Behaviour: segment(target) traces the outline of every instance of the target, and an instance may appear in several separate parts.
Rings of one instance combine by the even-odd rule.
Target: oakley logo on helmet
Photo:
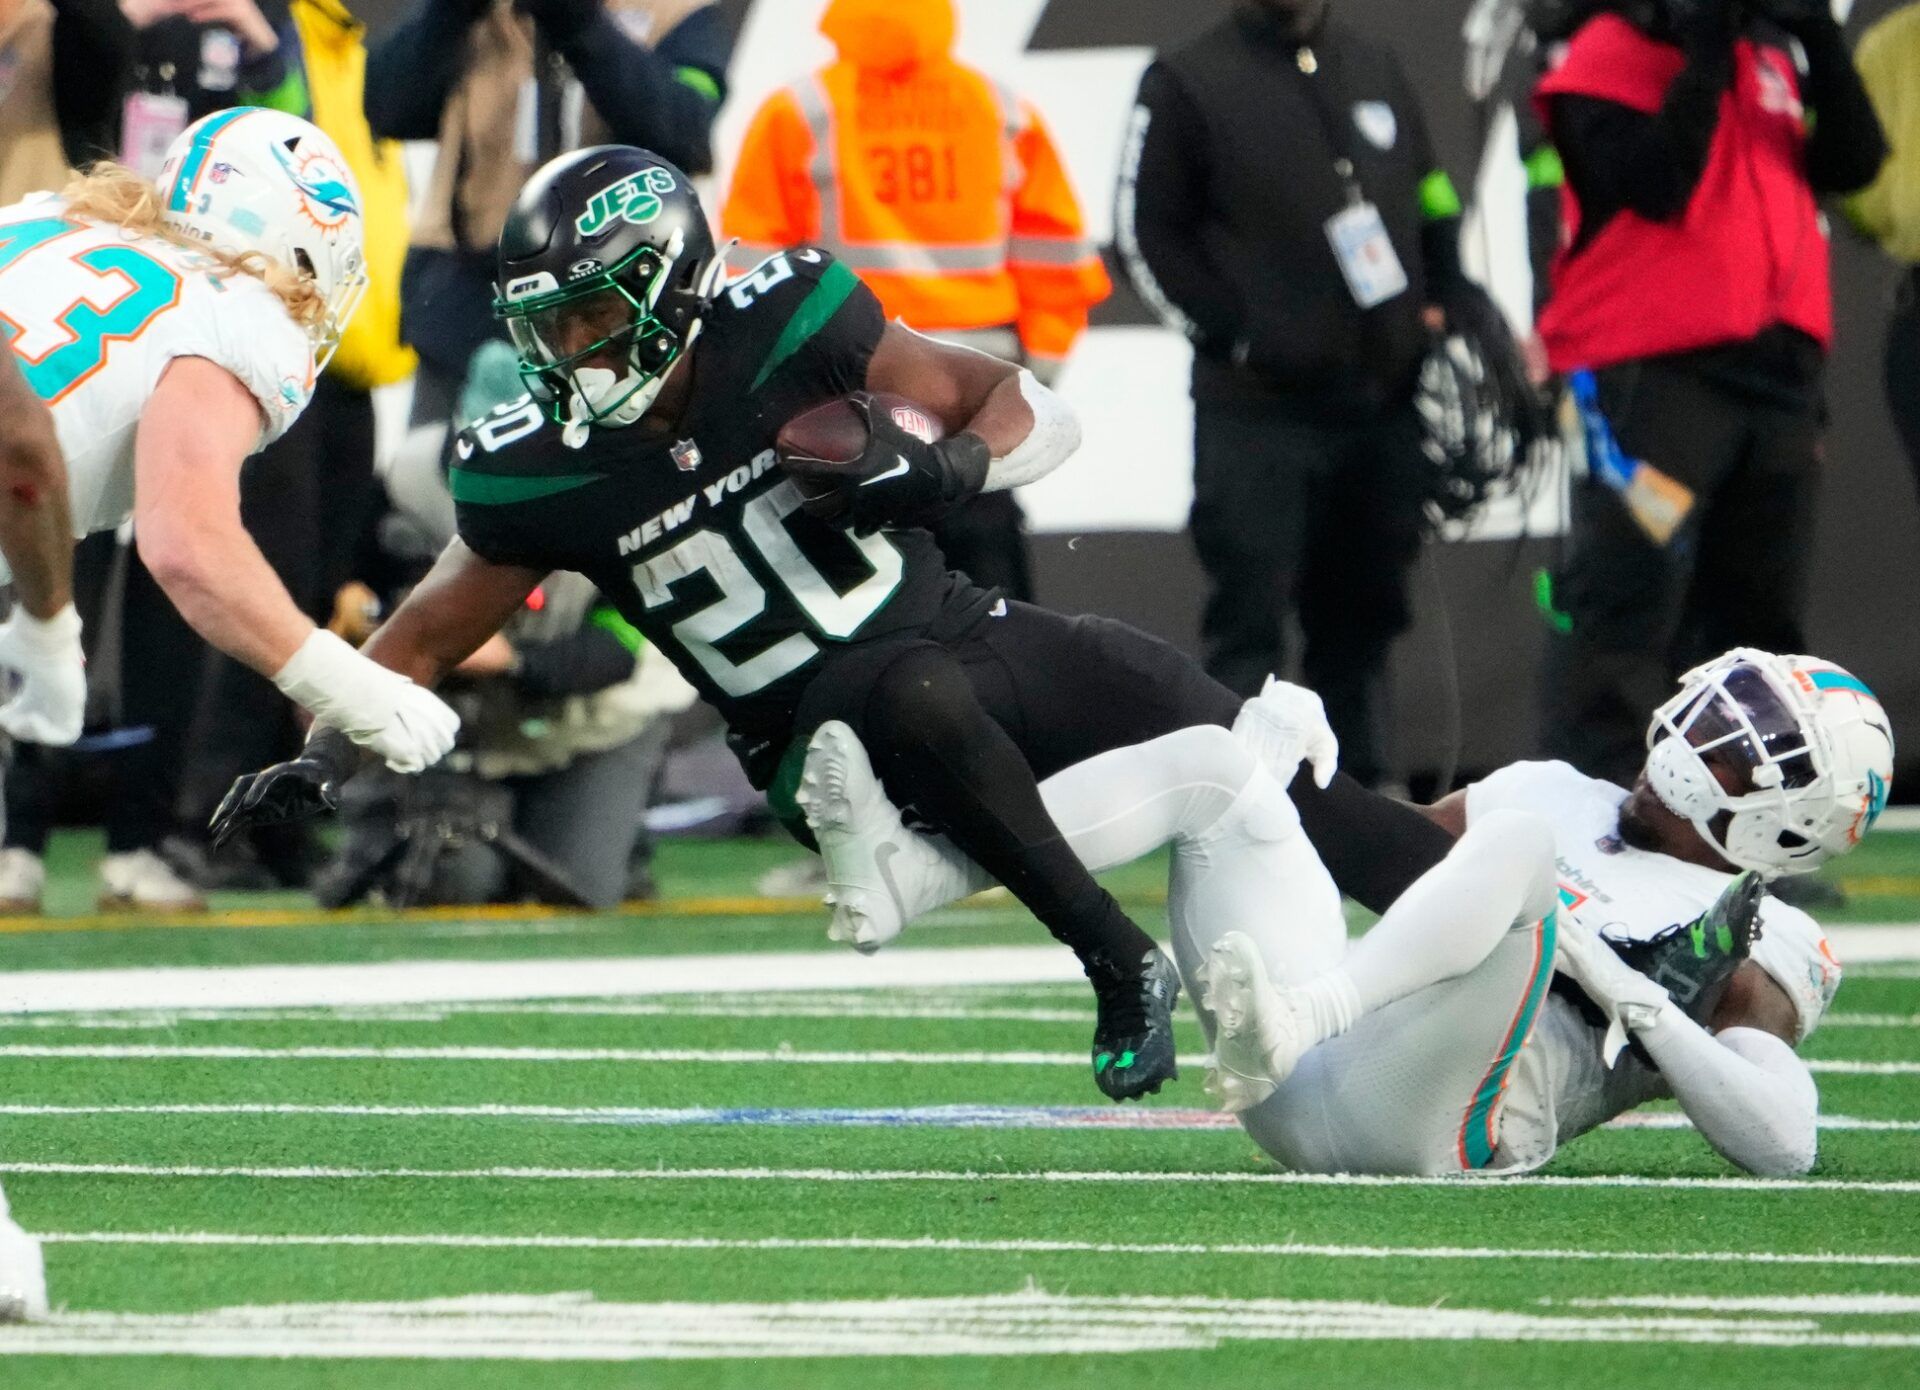
[[[603,263],[596,258],[588,257],[575,262],[569,267],[568,276],[571,281],[587,278],[601,274],[604,269]]]
[[[675,190],[677,182],[669,171],[656,167],[635,172],[592,195],[585,210],[576,220],[576,229],[582,237],[595,237],[620,220],[636,225],[644,225],[658,218],[664,206],[660,195]]]

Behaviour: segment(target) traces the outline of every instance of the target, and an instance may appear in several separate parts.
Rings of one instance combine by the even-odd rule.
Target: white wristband
[[[82,631],[82,620],[70,601],[50,618],[42,621],[17,603],[11,615],[17,642],[34,651],[50,655],[66,652],[79,643]]]

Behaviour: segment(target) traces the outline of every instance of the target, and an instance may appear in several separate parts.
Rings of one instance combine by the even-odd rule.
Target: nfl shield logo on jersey
[[[670,455],[680,471],[690,472],[697,470],[702,460],[700,451],[696,443],[689,438],[678,442],[671,446]]]

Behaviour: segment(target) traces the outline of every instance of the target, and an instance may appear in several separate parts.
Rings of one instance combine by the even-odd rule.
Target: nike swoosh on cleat
[[[883,472],[863,480],[857,485],[863,487],[873,485],[906,473],[910,467],[909,461],[902,456],[897,455],[895,466]]]
[[[875,848],[874,855],[877,869],[897,911],[904,924],[908,916],[903,898],[891,868],[891,861],[900,851],[900,847],[888,840]]]

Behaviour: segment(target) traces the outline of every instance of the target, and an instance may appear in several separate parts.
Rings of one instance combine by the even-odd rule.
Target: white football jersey
[[[1506,767],[1467,789],[1468,820],[1504,807],[1544,818],[1554,831],[1562,914],[1615,935],[1643,941],[1672,925],[1697,919],[1730,883],[1733,875],[1622,844],[1617,835],[1619,809],[1628,792],[1612,784],[1589,778],[1563,762],[1527,762]],[[1532,1167],[1551,1155],[1553,1146],[1666,1091],[1657,1074],[1626,1052],[1611,1072],[1600,1062],[1599,1035],[1569,1003],[1554,996],[1540,1018],[1511,1083],[1502,1126],[1503,1167]],[[1818,1023],[1840,982],[1840,967],[1818,925],[1803,912],[1768,895],[1760,907],[1761,933],[1752,958],[1794,1001],[1801,1038]]]
[[[13,348],[30,386],[51,408],[68,471],[75,536],[118,527],[133,513],[133,446],[139,417],[169,362],[178,357],[203,357],[232,373],[260,403],[264,424],[256,449],[280,437],[305,408],[314,386],[314,361],[308,336],[269,289],[253,275],[217,274],[217,263],[161,239],[129,236],[109,227],[69,217],[57,197],[42,194],[0,210],[0,314],[14,330]]]

